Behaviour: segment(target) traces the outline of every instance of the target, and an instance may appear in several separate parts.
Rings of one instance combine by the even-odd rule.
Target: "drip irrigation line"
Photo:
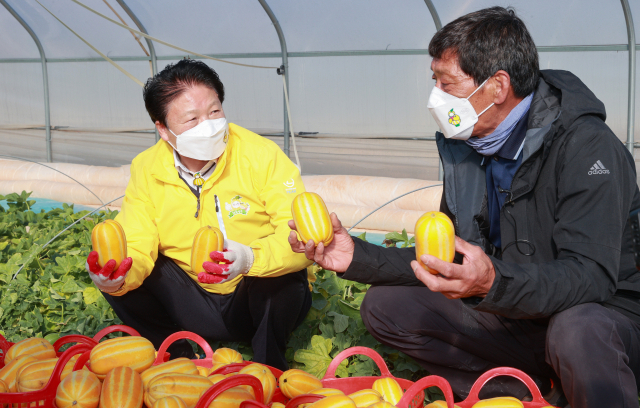
[[[0,154],[0,157],[7,157],[30,162],[46,167],[59,173],[67,177],[80,185],[88,191],[95,197],[99,200],[100,203],[104,205],[104,203],[98,195],[97,195],[90,189],[85,185],[67,174],[59,170],[52,167],[39,162],[24,158],[15,156]]]
[[[69,229],[76,224],[85,218],[106,206],[124,197],[124,195],[119,197],[108,202],[88,213],[77,220],[62,230],[46,243],[43,246],[38,252],[38,253],[44,249],[52,242],[58,237]],[[24,263],[13,276],[12,279],[13,281],[19,273],[24,267],[27,263]]]
[[[438,184],[436,184],[419,188],[403,194],[399,196],[394,198],[387,202],[381,205],[375,209],[358,221],[351,227],[349,228],[347,232],[349,232],[360,223],[371,215],[379,210],[385,206],[405,196],[421,190],[439,186],[442,186],[442,183]]]

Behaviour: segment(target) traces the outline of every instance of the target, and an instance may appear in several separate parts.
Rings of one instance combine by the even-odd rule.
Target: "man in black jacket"
[[[638,382],[640,378],[640,273],[635,267],[630,213],[640,208],[634,159],[605,123],[605,107],[579,79],[567,71],[539,70],[537,50],[523,22],[510,10],[496,7],[468,14],[448,24],[433,37],[429,49],[435,86],[427,105],[443,133],[437,132],[437,143],[444,170],[444,187],[441,208],[453,221],[456,232],[456,260],[451,264],[425,254],[420,260],[440,274],[431,275],[416,262],[415,248],[382,248],[350,237],[333,213],[335,240],[329,245],[300,242],[293,231],[289,239],[292,248],[345,279],[373,284],[364,301],[360,312],[368,329],[378,340],[411,356],[432,373],[446,377],[458,397],[466,397],[474,380],[484,371],[499,366],[514,366],[532,375],[545,393],[563,388],[571,407],[638,407]],[[528,392],[521,383],[503,376],[487,384],[485,396],[507,393],[522,399]]]

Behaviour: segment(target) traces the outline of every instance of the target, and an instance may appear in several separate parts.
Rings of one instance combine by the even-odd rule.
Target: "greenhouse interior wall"
[[[224,107],[228,120],[272,139],[284,149],[287,128],[282,77],[275,70],[283,64],[283,49],[276,28],[281,28],[286,49],[291,119],[304,175],[353,175],[438,181],[439,161],[434,139],[437,128],[426,107],[432,87],[428,43],[439,27],[469,12],[494,5],[512,6],[526,23],[538,47],[541,69],[561,69],[573,72],[606,104],[608,125],[624,144],[638,139],[634,123],[640,104],[628,69],[638,66],[630,62],[630,44],[640,15],[640,1],[619,0],[567,2],[557,14],[557,0],[493,0],[400,0],[391,2],[379,0],[324,1],[274,0],[156,1],[133,0],[39,0],[0,0],[0,107],[0,154],[47,162],[46,105],[50,110],[51,162],[116,167],[130,164],[135,156],[156,142],[156,133],[143,105],[142,88],[72,33],[71,29],[143,84],[153,73],[148,41],[92,12],[83,5],[135,29],[139,29],[126,7],[149,35],[193,53],[180,51],[152,40],[158,70],[185,57],[203,59],[194,53],[225,60],[202,59],[219,73],[227,91]],[[35,41],[24,26],[28,26],[42,45],[47,73],[48,106],[45,102],[42,58]],[[257,65],[263,68],[233,65],[226,62]],[[271,21],[266,8],[270,9],[278,22]]]

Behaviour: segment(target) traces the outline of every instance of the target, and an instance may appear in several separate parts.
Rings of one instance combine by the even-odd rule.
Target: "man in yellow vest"
[[[157,348],[168,335],[181,330],[193,331],[210,341],[252,341],[255,361],[286,370],[285,350],[288,335],[307,315],[311,302],[305,268],[311,263],[303,254],[294,254],[287,241],[292,199],[305,190],[298,169],[275,143],[227,121],[222,107],[224,88],[215,71],[199,60],[183,60],[167,67],[148,81],[144,89],[145,107],[163,139],[133,159],[129,182],[121,211],[116,218],[125,231],[129,258],[114,272],[115,263],[97,264],[97,253],[90,254],[87,263],[89,274],[122,321],[153,342]],[[212,262],[203,263],[205,271],[196,276],[190,264],[193,239],[198,229],[207,225],[219,228],[225,236],[224,250],[211,252]],[[191,346],[185,340],[169,348],[172,357],[193,357]]]

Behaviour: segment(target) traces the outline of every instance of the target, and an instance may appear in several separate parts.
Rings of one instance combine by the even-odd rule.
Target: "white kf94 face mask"
[[[176,138],[176,147],[169,143],[181,156],[185,156],[193,159],[210,161],[221,156],[227,145],[229,132],[228,125],[226,118],[220,118],[218,119],[206,120],[194,127],[178,135],[169,130]]]
[[[489,80],[487,79],[467,98],[460,98],[449,94],[434,86],[428,101],[427,107],[445,137],[454,139],[467,140],[472,134],[474,126],[478,121],[478,117],[495,104],[493,103],[477,115],[476,111],[468,100]]]

